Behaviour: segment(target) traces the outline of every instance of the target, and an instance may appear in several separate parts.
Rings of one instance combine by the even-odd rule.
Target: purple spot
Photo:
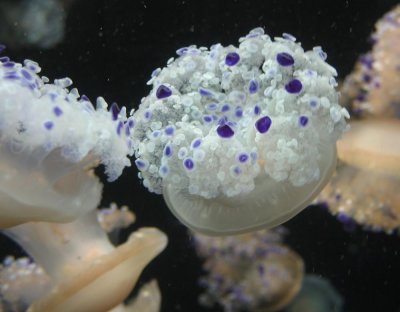
[[[160,135],[160,131],[156,130],[152,132],[152,137],[154,138],[158,138]]]
[[[337,218],[340,222],[344,224],[344,229],[349,232],[353,232],[356,228],[356,222],[349,216],[341,212],[337,215]]]
[[[114,121],[118,119],[118,116],[120,112],[120,110],[116,102],[113,102],[110,108],[110,109],[112,116],[112,120],[114,120]]]
[[[172,95],[172,90],[166,86],[164,85],[160,85],[157,90],[156,93],[156,97],[159,99],[163,99],[168,97]]]
[[[183,162],[184,165],[187,170],[192,170],[194,167],[194,161],[190,158],[186,158]]]
[[[128,126],[129,128],[133,128],[135,124],[135,123],[134,119],[129,119],[128,122]]]
[[[207,106],[207,110],[212,111],[216,110],[217,106],[217,104],[215,103],[211,103]]]
[[[346,213],[341,212],[337,215],[337,219],[341,222],[346,224],[346,223],[354,221],[352,219],[352,218],[345,214]]]
[[[130,127],[127,125],[125,125],[125,132],[126,136],[130,136]]]
[[[282,66],[290,66],[294,64],[294,60],[292,56],[289,54],[285,52],[281,52],[283,53],[278,53],[276,57],[277,62]]]
[[[152,112],[148,110],[146,110],[144,114],[144,118],[147,120],[150,120],[152,116]]]
[[[164,176],[168,174],[169,170],[167,166],[164,165],[160,167],[160,171]]]
[[[295,42],[296,40],[296,38],[292,35],[288,33],[283,33],[282,35],[282,39],[283,38],[287,40]]]
[[[51,121],[47,121],[43,124],[44,126],[47,130],[51,130],[54,126],[54,123]]]
[[[197,148],[201,145],[202,141],[199,137],[198,139],[196,139],[192,142],[191,146],[193,149]]]
[[[230,105],[226,104],[224,104],[221,109],[221,112],[226,112],[230,110]]]
[[[151,74],[152,79],[153,77],[157,77],[161,71],[161,70],[162,69],[158,68],[154,70],[153,70]]]
[[[25,69],[22,69],[21,71],[22,75],[25,79],[30,80],[32,79],[32,75]]]
[[[359,93],[356,98],[356,100],[357,100],[361,102],[362,102],[366,101],[367,97],[366,93]]]
[[[217,129],[217,134],[222,138],[229,138],[233,136],[234,134],[234,132],[230,126],[225,124],[226,125],[220,125]]]
[[[374,61],[371,55],[367,54],[365,55],[364,55],[359,58],[359,62],[364,65],[367,69],[372,69],[373,65],[372,67]]]
[[[120,135],[121,133],[122,128],[123,130],[123,126],[124,126],[122,121],[119,121],[116,129],[117,134]]]
[[[299,118],[299,122],[300,126],[305,127],[308,123],[309,120],[307,116],[300,116]]]
[[[369,83],[371,80],[371,76],[368,74],[364,74],[362,78],[364,82]]]
[[[204,116],[203,117],[203,121],[207,123],[208,123],[212,122],[213,118],[211,116],[207,115],[206,115]]]
[[[317,101],[315,100],[310,100],[309,105],[314,108],[317,106]]]
[[[13,68],[15,65],[15,63],[11,61],[3,63],[3,66],[9,68]]]
[[[21,78],[14,72],[8,72],[10,73],[6,73],[4,76],[4,79],[13,80],[17,80]]]
[[[170,136],[174,134],[175,128],[173,126],[169,126],[165,128],[165,134]]]
[[[10,58],[6,56],[2,57],[0,57],[0,61],[1,63],[5,63],[10,61]]]
[[[201,96],[208,97],[212,97],[214,95],[211,91],[204,88],[199,88],[199,92]]]
[[[225,64],[229,66],[233,66],[235,65],[239,62],[240,58],[239,54],[235,52],[230,52],[232,53],[228,53],[225,59]]]
[[[85,101],[90,102],[90,100],[87,96],[83,94],[80,98],[81,101]]]
[[[242,171],[241,170],[237,165],[236,167],[234,167],[233,171],[236,175],[240,175]]]
[[[55,116],[59,117],[60,116],[64,113],[63,112],[60,107],[56,106],[53,108],[53,114],[54,112]]]
[[[135,163],[138,169],[144,169],[146,166],[146,162],[142,161],[144,160],[137,159],[136,161],[135,159]]]
[[[260,107],[257,105],[254,107],[254,113],[255,115],[259,115],[261,111]]]
[[[249,83],[248,89],[250,94],[253,94],[257,92],[259,88],[259,84],[258,81],[253,79]]]
[[[325,61],[327,58],[327,53],[322,50],[321,49],[318,53],[321,59]]]
[[[172,149],[170,145],[166,145],[165,149],[164,150],[164,155],[168,157],[172,156],[172,152],[173,153]]]
[[[258,132],[262,133],[262,134],[267,132],[268,131],[270,127],[272,122],[270,117],[268,116],[264,116],[256,121],[255,126],[258,131]]]
[[[0,44],[0,53],[3,53],[6,48],[7,47],[3,44]]]
[[[240,154],[238,158],[239,162],[244,163],[248,160],[249,157],[247,153],[244,153]]]
[[[302,85],[301,81],[297,79],[294,79],[290,81],[285,85],[285,90],[289,93],[293,94],[300,93],[300,92],[302,89]]]
[[[235,116],[238,118],[241,118],[243,115],[243,110],[239,107],[238,107],[235,112]]]
[[[187,47],[182,47],[184,48],[181,48],[176,51],[177,55],[181,56],[187,53],[188,49]]]
[[[57,96],[56,94],[52,93],[48,93],[49,96],[52,102],[54,102],[56,100]]]

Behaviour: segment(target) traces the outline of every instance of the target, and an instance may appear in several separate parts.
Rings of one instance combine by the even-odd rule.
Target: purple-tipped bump
[[[233,66],[235,65],[239,62],[240,58],[239,54],[235,52],[230,52],[232,53],[228,53],[225,59],[225,64],[229,66]]]
[[[269,129],[272,123],[272,121],[270,117],[268,116],[264,116],[256,121],[255,126],[258,132],[262,133],[262,134],[266,133]]]
[[[225,124],[226,125],[222,125],[217,128],[217,134],[222,138],[229,138],[233,136],[234,135],[234,131],[232,129],[229,125]]]
[[[285,85],[285,89],[288,93],[295,94],[300,93],[302,89],[302,85],[301,81],[297,79],[294,79],[290,81]]]
[[[294,60],[292,56],[288,53],[284,52],[280,53],[278,53],[276,59],[278,63],[282,66],[290,66],[294,64]]]
[[[156,93],[156,97],[159,99],[163,99],[168,97],[172,95],[172,90],[166,86],[164,85],[160,85],[157,90]]]

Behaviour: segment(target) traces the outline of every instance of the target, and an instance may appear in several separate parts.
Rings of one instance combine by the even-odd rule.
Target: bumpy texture
[[[152,192],[162,193],[163,183],[172,183],[178,188],[206,198],[214,198],[221,195],[229,197],[253,191],[256,179],[263,171],[276,182],[288,181],[295,186],[301,186],[321,178],[318,163],[322,146],[335,143],[346,128],[345,117],[349,117],[347,111],[339,106],[335,80],[336,70],[325,62],[326,55],[319,46],[306,53],[292,35],[285,34],[280,38],[270,39],[261,28],[257,28],[239,40],[239,47],[216,44],[209,48],[190,46],[177,50],[178,58],[171,58],[166,68],[154,70],[150,83],[153,87],[149,95],[143,98],[138,110],[133,114],[134,124],[133,140],[135,148],[136,162],[145,186]]]
[[[39,77],[40,68],[37,63],[27,60],[22,64],[13,62],[7,57],[0,57],[0,143],[2,147],[6,147],[16,155],[24,155],[26,162],[39,163],[53,151],[59,151],[61,156],[66,160],[73,163],[79,162],[89,155],[92,165],[99,161],[105,165],[109,180],[115,180],[121,173],[124,167],[131,165],[127,156],[133,154],[131,140],[129,136],[129,127],[124,108],[120,111],[116,104],[112,105],[109,112],[107,108],[107,103],[101,98],[97,98],[97,106],[96,110],[86,96],[79,96],[77,89],[67,90],[72,83],[70,78],[56,79],[52,85],[46,77]]]

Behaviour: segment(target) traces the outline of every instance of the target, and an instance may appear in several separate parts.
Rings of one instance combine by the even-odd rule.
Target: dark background
[[[66,37],[56,48],[48,50],[30,49],[8,49],[7,54],[17,61],[27,58],[40,62],[42,74],[52,78],[71,77],[79,90],[93,100],[98,96],[104,96],[109,103],[115,101],[130,108],[137,107],[141,97],[145,96],[150,90],[146,83],[153,69],[164,66],[178,48],[192,44],[208,46],[216,42],[237,44],[237,39],[253,28],[262,26],[270,36],[278,36],[285,32],[291,33],[308,49],[320,44],[328,54],[328,62],[338,69],[340,79],[350,72],[358,56],[369,49],[368,37],[376,20],[395,5],[398,1],[380,0],[349,1],[339,0],[323,1],[301,0],[227,1],[209,0],[193,1],[77,0],[71,7],[68,14]],[[345,311],[399,311],[400,305],[400,241],[398,236],[367,232],[359,228],[350,233],[343,230],[343,226],[325,210],[314,206],[307,209],[287,224],[291,234],[287,238],[288,244],[304,258],[307,272],[319,274],[329,279],[345,299]],[[112,201],[130,206],[137,215],[137,223],[122,235],[121,240],[131,231],[141,226],[156,226],[168,234],[170,241],[166,251],[147,268],[139,284],[154,277],[158,279],[163,297],[162,311],[204,311],[197,305],[197,297],[201,290],[197,285],[197,279],[201,273],[201,263],[194,254],[191,238],[184,227],[170,214],[161,197],[147,192],[138,179],[136,168],[128,168],[117,182],[105,185],[103,202],[106,206]],[[3,237],[1,243],[2,253],[20,254],[20,250]]]

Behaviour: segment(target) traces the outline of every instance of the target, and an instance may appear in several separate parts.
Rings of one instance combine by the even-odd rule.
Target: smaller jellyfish
[[[382,117],[400,117],[400,91],[399,91],[400,79],[400,6],[398,5],[378,20],[375,26],[375,32],[371,35],[372,50],[359,58],[354,70],[345,80],[341,90],[342,97],[341,102],[346,106],[356,115]]]
[[[119,306],[124,299],[128,296],[145,266],[163,250],[167,243],[167,236],[156,228],[142,228],[131,234],[126,242],[116,247],[111,244],[105,232],[98,221],[97,210],[93,211],[70,223],[62,224],[58,223],[32,222],[23,224],[4,230],[5,234],[14,240],[32,257],[36,266],[40,266],[49,279],[45,289],[28,303],[25,298],[30,295],[26,286],[20,290],[20,285],[24,286],[19,279],[12,278],[3,281],[2,288],[8,295],[9,299],[11,295],[8,291],[15,290],[14,296],[15,304],[22,302],[29,307],[29,311],[107,311],[115,307],[124,308]],[[158,288],[153,285],[150,289],[156,301],[160,301]],[[31,274],[31,284],[41,278]]]
[[[335,80],[336,70],[325,62],[326,55],[319,46],[307,52],[291,36],[286,34],[273,40],[260,27],[241,39],[238,47],[215,44],[209,49],[190,46],[177,50],[178,58],[170,60],[167,67],[155,71],[149,83],[153,90],[145,97],[133,115],[135,123],[132,134],[137,166],[140,171],[139,176],[148,190],[163,195],[168,207],[179,220],[191,229],[212,235],[223,235],[241,233],[263,228],[271,228],[286,221],[298,213],[310,203],[330,179],[336,163],[335,142],[347,128],[345,119],[349,117],[347,110],[339,106]]]
[[[327,203],[329,210],[341,220],[346,221],[350,218],[372,230],[381,230],[390,233],[400,228],[400,195],[398,191],[400,187],[400,145],[395,143],[399,141],[400,129],[400,121],[396,119],[366,119],[351,123],[351,129],[337,145],[339,162],[337,171],[330,182],[318,197],[318,201]]]
[[[313,275],[306,275],[303,280],[302,286],[300,291],[298,294],[285,310],[287,312],[343,312],[343,301],[342,297],[327,279]]]
[[[284,230],[281,226],[267,232],[266,230],[234,236],[218,237],[210,237],[194,232],[195,244],[198,255],[205,260],[203,268],[206,272],[206,276],[200,279],[200,285],[206,289],[199,299],[202,305],[210,307],[216,304],[221,305],[226,312],[250,311],[278,311],[288,304],[296,295],[300,289],[304,272],[304,263],[300,256],[282,243]]]
[[[11,312],[16,311],[26,311],[32,302],[36,300],[51,288],[50,277],[44,272],[43,268],[39,266],[29,258],[23,257],[16,259],[12,256],[7,256],[4,260],[0,267],[0,311],[7,311]]]
[[[113,104],[107,111],[107,104],[103,98],[98,97],[95,108],[86,95],[80,96],[77,90],[67,88],[73,83],[70,78],[57,79],[50,84],[48,78],[39,76],[40,68],[36,62],[25,60],[23,64],[14,62],[4,55],[0,60],[0,229],[31,221],[68,222],[73,220],[97,207],[101,197],[102,185],[92,169],[100,164],[104,165],[109,181],[117,180],[125,166],[130,166],[129,155],[133,155],[132,142],[128,135],[130,120],[126,116],[126,109]]]
[[[37,47],[43,49],[48,49],[53,47],[64,40],[67,15],[69,7],[76,0],[19,0],[17,1],[2,1],[0,4],[0,42],[4,43],[13,48],[30,47]]]

